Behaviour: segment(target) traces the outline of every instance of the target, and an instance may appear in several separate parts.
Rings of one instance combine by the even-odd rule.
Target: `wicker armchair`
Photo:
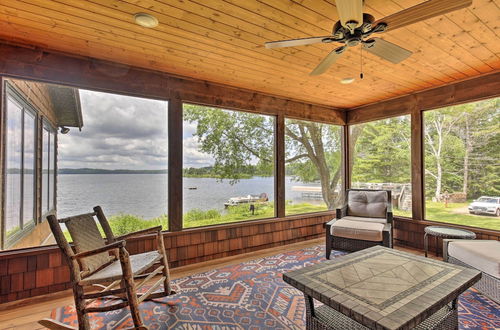
[[[326,224],[326,258],[329,259],[332,249],[351,251],[356,251],[377,245],[381,245],[392,248],[392,221],[393,217],[391,199],[391,191],[381,190],[348,189],[345,195],[345,202],[342,208],[336,210],[336,218]]]
[[[138,305],[146,299],[154,299],[175,293],[171,290],[168,263],[160,226],[139,231],[121,236],[115,237],[101,208],[96,206],[93,213],[84,214],[57,220],[55,216],[51,215],[47,217],[52,231],[58,244],[66,258],[69,265],[79,329],[90,329],[88,313],[103,312],[129,307],[135,329],[145,329],[139,311]],[[157,250],[130,256],[125,248],[126,244],[125,239],[152,233],[157,233]],[[104,297],[119,297],[122,302],[101,307],[89,306],[94,300]],[[71,328],[51,319],[45,319],[38,322],[49,329],[64,329]],[[137,295],[137,291],[157,274],[163,274],[145,293]],[[64,223],[73,240],[73,248],[67,241],[60,227],[60,223]],[[97,226],[94,216],[96,216],[106,236],[106,242],[102,237]],[[152,272],[144,274],[156,264],[160,264]],[[163,284],[163,290],[159,292],[154,291]],[[137,278],[141,278],[140,284],[134,283]],[[93,285],[94,289],[86,293],[87,289]],[[96,292],[95,287],[101,287],[100,291]]]
[[[496,240],[479,240],[457,239],[443,239],[443,261],[475,269],[481,271],[482,275],[481,279],[472,286],[474,288],[500,305],[500,242]]]

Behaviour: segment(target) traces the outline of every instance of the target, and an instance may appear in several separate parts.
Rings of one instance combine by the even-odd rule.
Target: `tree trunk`
[[[466,199],[467,198],[468,188],[469,166],[469,156],[472,151],[472,140],[470,136],[470,131],[469,118],[467,114],[465,117],[465,129],[464,136],[465,140],[464,161],[463,165],[464,169],[463,178],[463,187],[462,191],[465,195]]]
[[[437,158],[436,161],[437,172],[436,175],[436,186],[435,195],[436,201],[440,201],[441,199],[442,179],[442,169],[441,162],[440,158]]]
[[[352,176],[354,161],[355,154],[354,154],[357,141],[363,130],[365,125],[361,124],[361,125],[350,126],[349,139],[349,148],[348,152],[349,158],[350,159],[344,160],[348,162],[348,169],[349,177],[352,178]]]

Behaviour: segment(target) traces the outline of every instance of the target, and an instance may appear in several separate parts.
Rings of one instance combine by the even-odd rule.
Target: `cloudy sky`
[[[58,134],[59,144],[58,164],[59,168],[80,168],[84,167],[110,169],[166,169],[168,160],[167,131],[167,102],[84,90],[80,90],[80,94],[84,126],[81,132],[73,127],[67,135]],[[197,139],[191,135],[196,131],[196,124],[184,123],[184,167],[198,167],[207,166],[213,163],[211,156],[198,151]]]

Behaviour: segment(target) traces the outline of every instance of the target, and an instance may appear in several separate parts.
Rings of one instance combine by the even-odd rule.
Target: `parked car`
[[[500,218],[500,197],[494,197],[482,196],[471,203],[468,208],[470,214],[483,214],[494,215]]]

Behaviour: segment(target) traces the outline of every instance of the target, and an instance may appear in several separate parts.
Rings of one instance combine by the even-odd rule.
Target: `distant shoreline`
[[[81,175],[90,174],[168,174],[168,170],[133,170],[119,169],[115,170],[97,169],[87,168],[75,169],[63,168],[58,170],[58,175],[73,174],[83,174]],[[183,177],[188,178],[206,178],[221,179],[220,175],[210,174],[185,174],[184,172]],[[254,177],[254,176],[247,174],[241,174],[240,179],[250,179]]]
[[[119,169],[113,170],[99,169],[85,168],[75,169],[63,168],[58,170],[58,175],[71,174],[166,174],[169,172],[166,170],[135,170]]]

